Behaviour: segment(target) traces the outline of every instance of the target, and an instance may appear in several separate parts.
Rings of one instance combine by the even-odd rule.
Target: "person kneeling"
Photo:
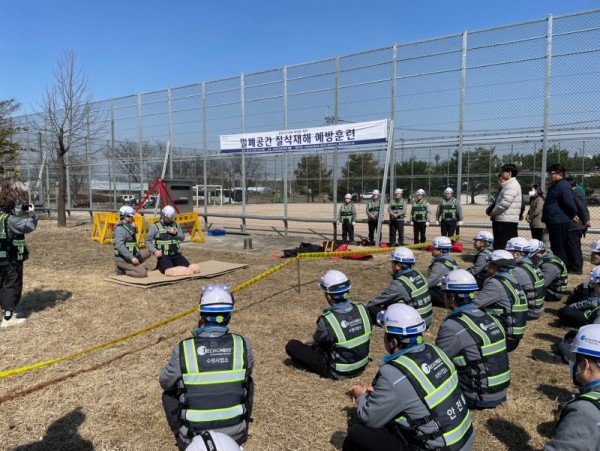
[[[323,313],[317,320],[317,327],[313,335],[314,342],[310,344],[305,344],[297,340],[290,340],[286,346],[286,352],[293,362],[324,377],[332,377],[336,379],[347,377],[353,377],[361,373],[368,363],[368,359],[371,334],[371,325],[367,311],[363,305],[349,301],[350,282],[343,272],[335,270],[328,270],[320,280],[319,284],[330,307],[324,309]]]

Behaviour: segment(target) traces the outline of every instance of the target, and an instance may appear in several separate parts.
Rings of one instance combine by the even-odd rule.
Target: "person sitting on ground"
[[[372,386],[354,385],[349,390],[358,421],[350,426],[342,447],[342,451],[421,450],[467,451],[472,449],[475,436],[469,408],[459,386],[456,368],[443,350],[424,341],[425,323],[415,309],[403,304],[394,304],[388,308],[383,319],[385,348],[389,354],[381,359],[379,371]]]
[[[571,327],[579,327],[597,321],[597,309],[600,304],[600,266],[596,266],[590,273],[587,285],[587,294],[578,301],[562,307],[558,312],[558,316],[562,324]]]
[[[588,298],[589,298],[594,290],[590,285],[588,281],[586,281],[578,285],[572,290],[572,294],[567,298],[566,303],[567,306]],[[590,246],[590,260],[589,260],[593,267],[600,266],[600,241],[593,241]]]
[[[113,241],[116,265],[118,273],[123,273],[128,276],[139,278],[147,277],[147,269],[141,264],[151,256],[149,249],[140,249],[137,243],[137,225],[134,221],[135,212],[133,208],[129,206],[122,206],[119,211],[120,220],[116,225],[114,229],[114,237]]]
[[[557,414],[558,418],[554,438],[547,443],[544,449],[548,451],[570,450],[587,451],[597,450],[600,442],[600,391],[600,325],[588,325],[579,329],[571,346],[569,360],[571,382],[580,389],[573,399],[564,405]]]
[[[318,283],[330,307],[326,308],[317,320],[317,327],[313,335],[313,343],[305,344],[297,340],[290,340],[286,346],[286,352],[295,363],[324,377],[330,377],[337,379],[356,376],[364,370],[368,362],[371,333],[371,325],[367,311],[364,305],[350,301],[349,296],[351,285],[345,274],[336,270],[328,270]]]
[[[146,240],[146,245],[148,249],[158,260],[158,267],[159,271],[167,276],[176,276],[196,274],[200,272],[200,267],[196,264],[192,264],[180,253],[180,242],[184,241],[184,234],[181,226],[173,220],[176,214],[175,209],[171,206],[167,206],[162,209],[160,220],[154,223],[149,229]]]
[[[443,236],[438,236],[432,240],[432,262],[429,266],[427,280],[433,305],[439,307],[445,307],[444,296],[441,285],[443,277],[453,270],[460,268],[450,253],[452,243],[449,237]]]
[[[415,263],[415,258],[413,252],[409,249],[405,247],[398,247],[391,254],[392,281],[386,289],[380,294],[368,301],[367,307],[372,323],[381,325],[380,321],[383,319],[383,313],[391,304],[402,303],[412,306],[417,310],[427,325],[429,325],[433,317],[433,308],[427,280],[422,273],[413,268]]]
[[[516,264],[512,271],[513,274],[521,286],[525,294],[528,301],[528,320],[534,320],[539,318],[544,312],[544,302],[546,290],[544,284],[544,276],[542,272],[529,258],[530,249],[528,240],[522,237],[512,237],[506,244],[506,250],[512,253]]]
[[[568,278],[568,273],[565,264],[548,249],[546,249],[544,242],[537,239],[533,239],[528,242],[531,249],[530,256],[531,259],[543,273],[544,286],[546,287],[545,301],[560,301],[567,290]]]
[[[485,279],[487,276],[487,257],[493,252],[493,247],[492,247],[494,240],[492,233],[487,231],[478,231],[473,238],[473,246],[477,251],[473,261],[473,266],[466,270],[473,275],[476,279],[479,287],[481,288]]]
[[[185,450],[195,436],[206,430],[211,430],[228,435],[241,445],[247,440],[248,430],[253,404],[254,383],[251,376],[254,360],[249,340],[242,336],[230,332],[228,327],[234,307],[234,299],[229,287],[224,285],[205,285],[200,299],[198,327],[192,333],[193,337],[184,340],[175,347],[168,362],[160,372],[159,383],[164,391],[162,396],[163,406],[168,423],[175,436],[179,450]]]
[[[528,314],[528,305],[526,297],[520,285],[512,273],[512,269],[516,264],[513,255],[505,250],[496,250],[488,256],[488,275],[481,290],[475,295],[474,302],[476,307],[498,318],[506,333],[507,351],[510,352],[516,349],[524,335],[526,327]]]
[[[457,269],[450,272],[443,280],[446,307],[452,311],[443,321],[438,331],[436,345],[450,357],[457,368],[461,390],[470,409],[482,409],[493,408],[505,401],[510,380],[509,360],[506,348],[505,332],[498,319],[476,308],[473,302],[474,294],[479,288],[473,275],[464,270]]]

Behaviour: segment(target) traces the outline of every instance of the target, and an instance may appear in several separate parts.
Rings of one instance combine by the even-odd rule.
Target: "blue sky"
[[[99,100],[174,87],[249,73],[387,46],[395,42],[403,43],[541,18],[600,8],[600,0],[436,0],[380,0],[371,2],[354,0],[204,1],[194,0],[154,1],[111,0],[97,1],[56,0],[51,2],[28,0],[0,0],[3,28],[0,43],[0,99],[14,98],[22,104],[21,113],[34,112],[47,86],[53,82],[53,68],[65,48],[78,51],[78,64],[88,72],[95,99]]]

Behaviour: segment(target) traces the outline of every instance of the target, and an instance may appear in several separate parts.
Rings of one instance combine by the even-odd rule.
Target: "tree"
[[[353,193],[364,193],[372,191],[374,189],[381,189],[380,185],[382,174],[382,169],[380,169],[378,163],[374,158],[373,152],[358,153],[348,154],[348,159],[345,164],[341,169],[342,177],[338,185],[338,197],[342,198],[344,192]]]
[[[20,148],[19,143],[12,138],[20,131],[20,128],[13,125],[11,119],[11,115],[21,106],[12,99],[10,100],[0,100],[0,178],[15,178],[18,174],[18,165],[16,163],[18,159],[18,155]]]
[[[66,227],[66,209],[68,153],[73,148],[84,144],[85,139],[91,139],[102,130],[105,122],[101,120],[99,113],[93,109],[93,96],[89,86],[87,72],[77,67],[77,56],[75,51],[67,49],[58,60],[54,73],[54,82],[44,93],[40,106],[44,115],[44,123],[38,126],[56,164],[58,176],[58,194],[57,199],[58,227]]]
[[[329,187],[331,178],[332,170],[327,168],[327,164],[324,164],[320,155],[303,155],[300,160],[294,172],[298,187],[299,194],[306,194],[310,188],[313,195],[322,193],[324,185],[325,186]],[[329,188],[326,192],[330,192]]]

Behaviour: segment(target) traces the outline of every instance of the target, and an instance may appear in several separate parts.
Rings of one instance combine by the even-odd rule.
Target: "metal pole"
[[[143,134],[142,113],[142,109],[141,94],[138,94],[137,103],[138,132],[138,147],[140,166],[140,200],[144,198],[145,195],[143,185]]]
[[[174,153],[172,135],[172,97],[171,88],[167,88],[168,100],[168,139],[171,144],[171,149],[169,161],[169,175],[172,180],[174,176],[173,173],[173,159]]]
[[[246,224],[245,220],[246,212],[246,205],[247,201],[246,194],[246,158],[245,153],[246,152],[242,151],[241,160],[241,175],[242,197],[242,216],[244,219],[242,222],[242,232],[246,232],[245,228]],[[241,126],[241,132],[244,133],[245,131],[245,77],[243,73],[240,73],[240,104]]]
[[[546,178],[544,175],[547,169],[547,138],[549,117],[550,101],[550,89],[552,60],[552,50],[553,16],[549,14],[548,18],[546,56],[545,92],[543,127],[542,148],[541,180],[541,190],[545,192],[546,190]]]
[[[384,213],[385,195],[386,187],[391,155],[393,147],[394,122],[390,120],[390,128],[388,131],[388,139],[387,146],[386,159],[384,169],[383,180],[383,184],[381,188],[383,194],[383,198],[380,198],[380,202],[379,209],[377,229],[376,237],[376,246],[379,247],[381,240],[381,231]]]
[[[87,112],[86,127],[86,132],[87,132],[85,141],[86,157],[86,161],[88,168],[88,189],[89,207],[91,212],[93,204],[92,176],[91,158],[90,151],[90,117],[89,104],[88,106]]]
[[[283,191],[284,213],[284,235],[288,237],[288,223],[287,219],[288,215],[288,170],[287,172],[288,164],[288,151],[285,149],[283,156]],[[288,89],[287,80],[287,66],[283,66],[283,118],[284,122],[283,124],[284,130],[287,130],[288,124],[288,110],[287,93]]]
[[[462,167],[464,128],[465,91],[466,79],[467,49],[467,31],[465,30],[462,35],[462,52],[461,71],[460,94],[459,121],[458,128],[458,151],[457,162],[458,166],[457,171],[457,198],[461,200],[462,182]]]
[[[117,200],[116,177],[116,168],[115,145],[115,135],[114,112],[114,103],[112,97],[110,101],[111,107],[111,139],[112,161],[112,173],[113,195],[113,209],[116,210],[117,208]]]
[[[398,44],[394,43],[392,49],[392,72],[391,95],[391,106],[390,117],[391,121],[390,124],[395,124],[396,95],[397,61],[397,45]],[[390,175],[389,199],[394,199],[394,191],[397,187],[395,181],[396,183],[396,160],[395,147],[392,142],[391,168]]]
[[[332,187],[333,191],[332,196],[333,201],[332,206],[332,217],[336,219],[337,213],[337,196],[338,162],[338,148],[337,146],[334,147],[333,164],[333,180]],[[335,76],[334,99],[335,105],[334,103],[335,125],[339,124],[339,55],[337,55],[335,61]]]
[[[204,154],[203,157],[204,165],[203,163],[204,192],[204,210],[205,218],[207,218],[208,203],[207,170],[208,159],[207,138],[206,134],[207,130],[206,121],[206,89],[205,82],[202,82],[201,86],[202,92],[202,133],[203,141],[202,145]],[[222,204],[223,195],[222,186],[221,188],[220,199]]]

